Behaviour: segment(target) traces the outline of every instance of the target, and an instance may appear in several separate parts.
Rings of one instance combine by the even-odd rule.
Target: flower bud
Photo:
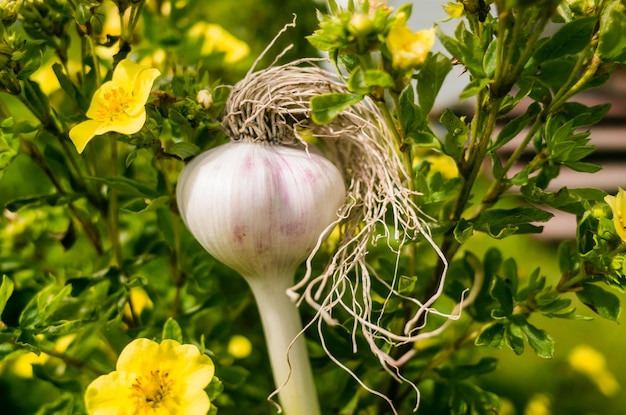
[[[368,14],[364,13],[355,13],[351,18],[348,24],[348,29],[351,34],[358,38],[367,37],[372,31],[374,27],[373,22],[371,18]]]
[[[213,104],[213,98],[211,92],[205,89],[203,89],[198,92],[196,96],[196,100],[204,109],[208,109],[212,108]]]
[[[2,26],[8,27],[16,21],[18,14],[21,2],[14,0],[0,0],[0,23],[3,23],[0,27],[0,34],[2,31]]]

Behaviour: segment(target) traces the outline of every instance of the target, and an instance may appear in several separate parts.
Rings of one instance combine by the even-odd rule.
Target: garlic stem
[[[298,310],[288,297],[286,291],[293,283],[293,275],[277,275],[270,277],[250,277],[246,278],[255,298],[262,322],[265,337],[275,382],[283,414],[288,415],[321,415],[315,386],[304,337],[299,335],[302,329],[302,324]]]

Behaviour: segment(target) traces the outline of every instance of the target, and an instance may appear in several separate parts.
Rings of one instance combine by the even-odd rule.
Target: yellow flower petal
[[[392,65],[396,68],[403,70],[419,67],[426,59],[435,42],[435,30],[432,28],[413,33],[406,24],[406,15],[399,15],[389,31],[386,41],[387,47],[392,57]]]
[[[145,103],[146,103],[150,94],[153,83],[159,77],[160,73],[157,69],[149,68],[140,72],[135,80],[134,79],[132,93],[135,100],[133,106],[131,103],[127,112],[132,115],[144,110]]]
[[[78,153],[82,153],[88,142],[96,135],[96,131],[101,127],[102,123],[103,122],[91,120],[87,120],[75,126],[70,130],[69,135],[70,138],[74,144],[78,152]]]
[[[130,395],[129,390],[135,379],[134,375],[124,372],[112,372],[112,373],[98,377],[87,388],[85,394],[85,403],[87,413],[91,415],[112,415],[131,414],[130,410],[133,405]]]
[[[132,117],[125,114],[120,114],[116,119],[102,124],[100,128],[97,130],[96,135],[100,135],[112,131],[127,135],[133,134],[139,131],[145,123],[146,117],[145,111],[142,107],[142,111],[138,114]]]
[[[130,86],[140,75],[140,73],[149,68],[135,63],[128,59],[124,59],[119,62],[115,68],[112,78],[111,82],[120,85],[125,85]]]
[[[191,415],[206,415],[210,408],[210,401],[206,393],[202,390],[200,393],[196,393],[195,396],[186,398],[180,408],[180,414]]]

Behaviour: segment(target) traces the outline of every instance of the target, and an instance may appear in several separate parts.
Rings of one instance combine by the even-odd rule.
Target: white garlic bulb
[[[338,219],[337,212],[344,202],[346,191],[342,175],[332,163],[321,156],[299,149],[257,141],[238,141],[221,145],[198,156],[184,168],[180,176],[177,191],[178,206],[184,222],[198,241],[213,257],[241,274],[247,281],[255,297],[263,326],[274,376],[283,413],[287,415],[319,415],[320,411],[309,361],[304,340],[300,334],[302,326],[298,311],[285,292],[293,285],[296,268],[314,249],[325,230]]]
[[[270,274],[294,273],[295,269],[311,252],[325,228],[337,218],[337,210],[345,200],[345,188],[341,174],[333,164],[321,156],[298,149],[257,142],[230,142],[199,155],[181,172],[177,193],[178,203],[183,220],[201,245],[214,257],[247,278],[264,277]]]

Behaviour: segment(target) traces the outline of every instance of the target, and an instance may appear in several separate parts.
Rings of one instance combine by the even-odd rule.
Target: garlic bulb
[[[302,326],[296,306],[287,297],[286,290],[293,285],[296,268],[312,252],[324,232],[337,218],[337,211],[344,201],[346,192],[342,175],[333,164],[321,156],[296,148],[246,140],[221,145],[198,156],[184,168],[180,176],[177,191],[178,206],[185,224],[199,242],[213,257],[241,274],[248,282],[255,297],[263,325],[281,405],[286,415],[315,415],[319,413],[314,384],[303,337],[299,336]]]
[[[311,252],[325,228],[337,218],[337,210],[345,200],[345,189],[342,176],[336,167],[323,157],[298,149],[268,144],[248,142],[230,142],[202,154],[192,161],[181,173],[177,194],[182,218],[201,245],[214,257],[247,278],[262,278],[270,274],[294,273],[296,268]]]

